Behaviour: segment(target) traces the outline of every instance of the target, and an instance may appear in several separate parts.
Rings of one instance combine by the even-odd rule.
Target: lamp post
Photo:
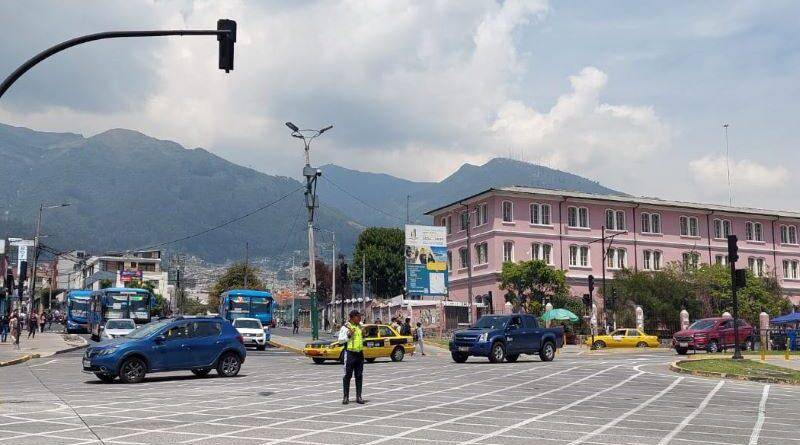
[[[305,164],[302,171],[303,175],[306,179],[306,186],[305,197],[308,214],[308,234],[309,278],[309,294],[311,306],[312,339],[317,341],[319,333],[319,325],[316,292],[315,255],[314,232],[314,213],[317,206],[316,199],[316,189],[317,179],[322,173],[319,169],[310,167],[310,145],[312,141],[327,131],[333,128],[333,124],[318,130],[305,129],[301,129],[291,122],[286,122],[285,125],[292,130],[291,136],[302,140],[304,144]]]
[[[28,313],[33,314],[33,305],[35,298],[35,291],[37,272],[37,267],[39,252],[39,244],[43,210],[65,207],[72,205],[70,203],[66,203],[51,205],[47,205],[41,202],[38,214],[36,226],[36,231],[34,239],[33,268],[31,279],[31,284],[29,288],[29,307]]]
[[[606,306],[607,297],[606,288],[606,278],[607,256],[608,250],[610,250],[615,237],[624,234],[628,234],[628,230],[621,231],[607,237],[606,234],[606,227],[602,225],[601,232],[601,238],[588,243],[592,244],[599,241],[601,242],[602,256],[602,273],[601,280],[604,305],[603,309],[605,321],[604,322],[607,328],[608,320]],[[607,248],[606,246],[606,240],[610,240]]]
[[[317,228],[317,230],[323,231],[331,234],[332,238],[332,259],[331,272],[332,276],[331,299],[329,315],[333,315],[332,316],[335,320],[336,312],[335,310],[336,298],[336,245],[335,232],[331,230],[325,229]],[[344,324],[344,320],[342,320],[342,324]],[[334,322],[330,324],[333,326]]]

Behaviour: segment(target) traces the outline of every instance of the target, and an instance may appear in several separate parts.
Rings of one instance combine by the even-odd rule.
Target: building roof
[[[487,194],[493,193],[525,195],[542,195],[547,196],[596,200],[600,201],[648,205],[664,207],[671,207],[704,211],[712,210],[721,212],[747,214],[776,218],[783,218],[800,219],[800,212],[720,205],[689,202],[664,200],[659,198],[626,196],[600,194],[518,186],[490,188],[478,193],[428,211],[424,214],[429,215],[459,205],[463,202],[470,201]]]

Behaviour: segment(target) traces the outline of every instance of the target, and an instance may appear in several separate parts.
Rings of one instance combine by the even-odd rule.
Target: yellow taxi
[[[364,348],[363,350],[366,362],[372,362],[378,358],[387,357],[396,362],[402,361],[406,354],[413,354],[415,348],[412,337],[401,335],[390,326],[386,325],[367,324],[362,327]],[[305,356],[312,358],[314,363],[321,364],[328,360],[343,361],[344,343],[335,340],[331,341],[322,340],[306,344],[303,352]]]
[[[601,349],[607,347],[638,347],[642,348],[651,347],[660,347],[660,342],[657,336],[649,335],[638,329],[626,328],[616,329],[616,330],[609,334],[605,335],[595,335],[593,341],[591,335],[586,338],[585,344],[592,346],[596,349]]]

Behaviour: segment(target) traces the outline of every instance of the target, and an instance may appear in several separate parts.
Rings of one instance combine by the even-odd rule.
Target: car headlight
[[[481,334],[478,340],[480,342],[487,342],[488,340],[488,333],[484,333],[482,334]]]
[[[102,349],[98,351],[97,352],[96,356],[103,356],[112,354],[117,351],[118,347],[110,347],[112,348],[108,348]]]

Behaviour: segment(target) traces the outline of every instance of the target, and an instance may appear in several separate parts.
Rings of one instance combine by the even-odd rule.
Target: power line
[[[371,209],[402,222],[406,220],[405,219],[389,213],[368,203],[360,198],[354,195],[338,185],[325,176],[323,174],[322,179],[323,179],[347,195],[352,198]]]

